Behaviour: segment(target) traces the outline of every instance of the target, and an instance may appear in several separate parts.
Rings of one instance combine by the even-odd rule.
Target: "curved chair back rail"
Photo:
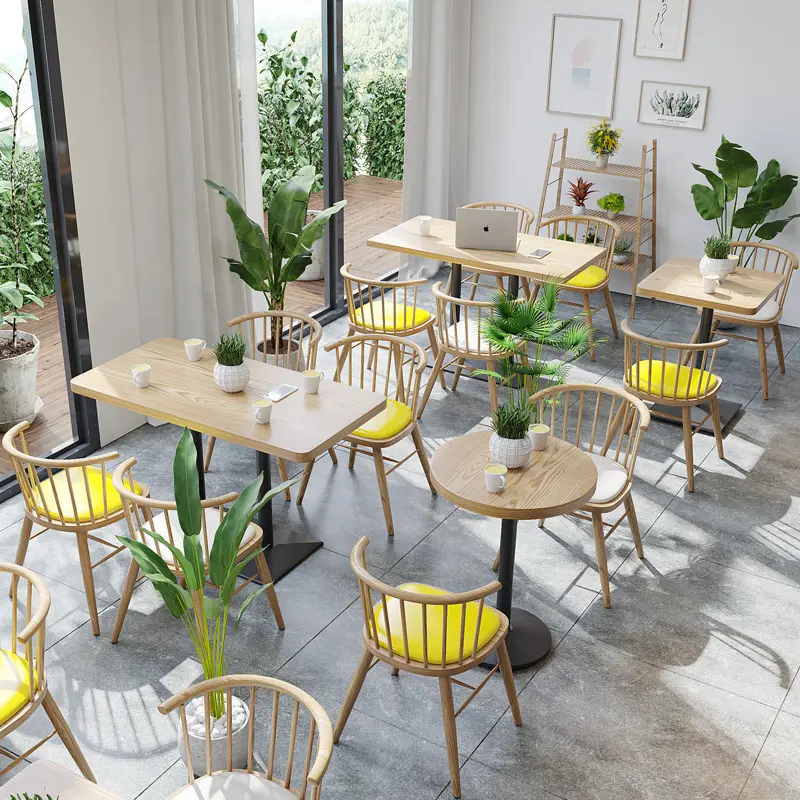
[[[426,368],[427,358],[422,347],[409,339],[384,333],[374,334],[357,334],[340,339],[325,346],[326,352],[336,350],[336,370],[333,380],[382,394],[387,398],[404,404],[411,408],[413,419],[417,419],[417,408],[421,378]]]
[[[737,241],[731,243],[730,253],[734,255],[738,255],[740,267],[743,268],[784,275],[785,279],[782,287],[775,297],[782,311],[791,278],[798,266],[798,257],[793,253],[787,250],[771,244],[760,242]]]
[[[483,201],[465,205],[464,208],[475,209],[502,210],[517,212],[519,221],[518,228],[519,232],[526,234],[530,232],[535,216],[533,210],[525,206],[511,202],[501,201]]]
[[[459,609],[456,618],[460,620],[460,632],[457,661],[458,666],[481,657],[483,649],[496,647],[495,639],[483,648],[479,648],[478,641],[486,598],[496,594],[501,587],[500,582],[494,581],[478,589],[459,593],[425,594],[391,586],[382,582],[369,573],[366,562],[366,548],[369,543],[368,537],[362,537],[351,551],[350,564],[358,579],[365,621],[365,632],[371,648],[375,654],[408,665],[412,663],[407,626],[406,605],[411,604],[421,607],[423,660],[420,665],[427,670],[446,669],[453,664],[448,664],[448,642],[447,629],[450,606]],[[442,627],[441,652],[434,654],[429,652],[427,631],[435,624],[431,621],[431,607],[441,609],[441,620],[434,623]],[[401,621],[400,630],[402,643],[400,648],[394,647],[387,601],[390,597],[398,601]],[[474,636],[470,641],[466,641],[465,633],[468,605],[477,601],[478,605]],[[373,592],[377,595],[382,611],[380,619],[376,616]],[[379,623],[384,626],[385,636],[381,637],[379,633]]]
[[[661,402],[677,404],[695,405],[716,393],[722,380],[712,372],[718,350],[728,344],[726,338],[707,343],[678,343],[654,339],[632,331],[625,319],[620,325],[625,338],[624,347],[624,378],[627,388],[638,396],[657,399]],[[638,364],[648,364],[648,389],[638,388]],[[667,373],[673,370],[677,373],[685,369],[683,380],[668,380]],[[649,379],[653,375],[657,375],[655,381]]]
[[[587,236],[594,235],[596,246],[605,248],[605,252],[591,264],[605,270],[608,279],[612,268],[615,246],[622,234],[622,230],[618,224],[610,220],[586,215],[578,216],[566,216],[549,218],[540,225],[538,235],[556,239],[562,236],[570,236],[575,243],[584,243]],[[601,284],[592,288],[602,288]]]
[[[100,487],[103,506],[98,508],[91,502],[86,504],[89,518],[81,523],[83,528],[96,524],[106,525],[120,511],[110,513],[107,492],[108,463],[119,459],[119,453],[113,452],[76,459],[52,459],[36,457],[29,454],[24,432],[30,425],[26,422],[21,422],[5,433],[2,440],[3,448],[11,460],[22,494],[27,514],[38,523],[48,528],[73,530],[83,512],[78,500],[81,492],[88,496],[93,495],[91,488],[96,482],[90,479],[90,469],[99,469],[101,475]],[[52,483],[57,472],[63,474],[67,491],[65,495],[57,491],[43,491],[42,484],[45,479]],[[44,471],[46,478],[39,478],[39,471]]]
[[[232,701],[233,689],[246,690],[251,720],[246,772],[276,783],[291,791],[299,798],[319,799],[322,781],[330,761],[333,745],[333,733],[330,720],[323,707],[311,696],[299,688],[278,679],[257,675],[237,675],[233,674],[202,681],[189,687],[168,699],[157,708],[164,716],[178,709],[184,741],[188,741],[188,728],[186,714],[186,703],[202,696],[208,709],[210,694],[215,691],[224,691],[228,709]],[[272,693],[270,739],[265,759],[266,773],[255,769],[255,739],[257,708],[265,709],[268,704],[257,705],[257,694],[264,691]],[[286,762],[282,769],[276,768],[276,751],[284,754],[284,747],[277,747],[282,698],[289,698],[291,705],[291,728],[285,753]],[[301,711],[307,711],[310,718],[307,729],[305,750],[296,753]],[[211,727],[207,724],[205,744],[206,752],[205,775],[212,775],[212,750]],[[228,726],[227,741],[227,772],[233,772],[232,757],[232,726]],[[189,786],[196,782],[191,757],[191,748],[186,747]],[[301,772],[296,782],[294,775],[294,768],[299,763]],[[283,771],[284,778],[277,777]]]
[[[650,413],[642,400],[621,389],[591,384],[567,384],[542,390],[531,397],[530,401],[537,409],[538,419],[551,427],[551,436],[570,442],[584,451],[611,459],[624,467],[628,474],[628,480],[632,479],[642,433],[649,429]]]
[[[315,368],[319,343],[322,337],[322,328],[319,322],[306,314],[294,311],[277,310],[255,312],[237,317],[227,322],[228,327],[233,328],[246,340],[251,358],[295,370]],[[279,347],[273,347],[274,352],[268,353],[267,342],[274,342],[276,338],[280,338]]]

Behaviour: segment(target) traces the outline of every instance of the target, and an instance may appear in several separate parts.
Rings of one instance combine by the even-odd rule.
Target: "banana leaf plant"
[[[301,169],[275,192],[267,212],[267,237],[259,223],[249,218],[236,197],[226,188],[206,179],[206,184],[220,193],[226,200],[226,211],[232,223],[239,249],[239,258],[226,258],[231,271],[240,277],[250,288],[263,294],[270,310],[283,310],[287,284],[299,278],[312,261],[311,246],[323,236],[329,218],[343,208],[347,201],[343,200],[317,213],[310,222],[306,223],[309,199],[316,176],[315,168],[310,165]],[[271,339],[277,353],[281,351],[282,326],[279,319],[273,319]]]
[[[171,615],[181,620],[196,651],[206,679],[225,675],[228,666],[227,637],[231,602],[241,570],[262,551],[257,551],[237,563],[237,553],[247,529],[260,509],[297,480],[284,482],[258,499],[263,476],[258,476],[239,496],[229,508],[216,532],[206,565],[201,538],[203,511],[201,503],[195,446],[189,431],[185,429],[178,443],[173,462],[174,493],[179,524],[184,536],[182,550],[154,531],[142,528],[143,532],[157,541],[171,552],[184,575],[185,587],[181,585],[162,557],[153,549],[141,541],[124,536],[117,537],[128,549],[144,574],[158,591]],[[211,693],[210,710],[213,717],[218,718],[224,713],[223,692]],[[252,592],[242,605],[237,621],[255,597],[268,587]]]
[[[729,141],[723,135],[722,142],[716,152],[716,172],[696,164],[692,166],[705,177],[708,184],[695,184],[690,188],[696,209],[704,220],[716,222],[720,236],[726,236],[733,241],[772,240],[782,232],[791,220],[800,215],[795,214],[783,219],[767,219],[771,214],[784,206],[788,201],[798,183],[798,176],[781,173],[780,163],[773,158],[760,173],[756,159],[739,145]],[[741,203],[740,192],[743,188],[749,190]]]

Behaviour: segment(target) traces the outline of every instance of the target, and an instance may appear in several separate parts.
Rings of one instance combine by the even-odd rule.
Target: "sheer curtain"
[[[421,214],[454,219],[455,209],[466,202],[468,144],[467,140],[471,15],[471,2],[467,0],[412,0],[409,26],[410,48],[407,93],[403,205],[404,220]],[[412,257],[401,271],[404,276],[433,275],[438,267],[436,262]]]

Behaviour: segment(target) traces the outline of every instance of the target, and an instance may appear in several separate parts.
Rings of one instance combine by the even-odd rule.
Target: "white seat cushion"
[[[194,783],[187,786],[172,796],[172,800],[297,800],[297,796],[280,785],[261,776],[244,772],[224,772],[210,776],[206,776],[196,779]]]
[[[780,308],[777,300],[771,297],[765,304],[755,315],[747,315],[723,312],[717,312],[717,316],[739,320],[745,323],[749,320],[756,321],[763,321],[775,318],[780,312]]]
[[[165,515],[169,514],[169,523],[175,545],[182,550],[183,536],[176,511],[162,512],[153,515],[152,525],[145,524],[143,527],[148,530],[153,530],[169,541],[169,534]],[[207,529],[209,550],[213,543],[215,535],[220,523],[220,514],[218,508],[209,508],[204,511]],[[259,528],[252,522],[246,531],[239,549],[249,546],[259,536]],[[160,555],[170,565],[174,563],[174,558],[171,552],[163,546],[159,546]],[[155,541],[149,538],[148,542],[151,546],[155,546]]]
[[[626,470],[622,465],[610,458],[593,453],[588,453],[594,462],[598,472],[598,478],[595,492],[590,501],[592,503],[606,503],[617,497],[625,486],[628,480],[628,475]]]
[[[441,333],[441,340],[447,347],[456,348],[463,351],[468,350],[474,353],[479,352],[489,354],[490,349],[488,341],[480,332],[476,319],[470,318],[468,326],[466,320],[462,319],[458,323],[448,326],[446,333]]]

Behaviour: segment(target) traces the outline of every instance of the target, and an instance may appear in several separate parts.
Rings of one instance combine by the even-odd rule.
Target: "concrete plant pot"
[[[609,159],[609,153],[602,153],[600,154],[596,154],[595,158],[596,162],[596,167],[600,169],[605,169],[608,167]]]
[[[197,698],[187,703],[186,710],[188,735],[192,760],[192,769],[196,776],[206,774],[206,749],[205,710],[203,698]],[[233,717],[232,748],[232,769],[243,769],[247,768],[248,754],[249,732],[251,722],[249,709],[246,703],[236,696],[232,696]],[[224,714],[219,720],[212,720],[211,741],[212,771],[224,770],[228,769],[227,750],[227,734],[228,714]],[[179,753],[183,761],[188,764],[182,727],[179,727],[178,736]]]
[[[37,365],[40,343],[37,337],[30,333],[18,331],[16,336],[20,339],[34,342],[34,348],[18,356],[0,359],[0,432],[5,432],[18,423],[32,418],[36,411],[36,387]],[[12,335],[11,330],[2,330],[0,334],[0,340],[10,340]]]

